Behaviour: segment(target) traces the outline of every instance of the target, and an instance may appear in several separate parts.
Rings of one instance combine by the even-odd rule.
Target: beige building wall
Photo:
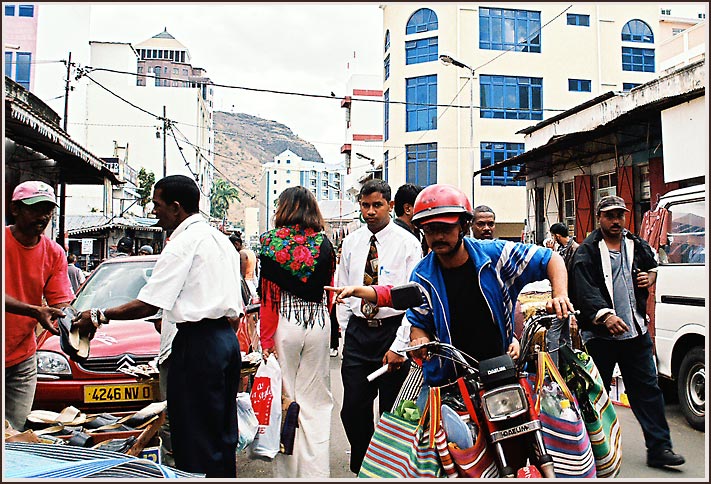
[[[536,120],[485,119],[480,117],[480,75],[491,75],[534,77],[542,78],[543,120],[609,91],[622,91],[624,83],[642,84],[655,77],[655,73],[622,71],[622,46],[656,49],[658,44],[660,9],[655,3],[613,4],[574,3],[568,10],[569,3],[512,3],[486,4],[488,8],[540,11],[541,53],[479,49],[479,4],[428,3],[389,4],[383,7],[384,31],[390,32],[390,59],[390,78],[384,81],[383,91],[389,90],[390,135],[384,146],[389,155],[389,181],[392,187],[405,183],[405,145],[437,142],[437,182],[455,185],[471,197],[472,189],[472,173],[481,167],[480,142],[524,143],[524,136],[515,132],[540,122]],[[482,186],[478,174],[474,188],[474,205],[485,204],[493,207],[497,217],[497,236],[519,236],[526,216],[526,186]],[[394,103],[406,101],[405,78],[437,74],[437,130],[405,132],[406,105]],[[448,54],[475,70],[473,88],[474,144],[470,146],[470,71],[437,61],[405,65],[405,41],[438,36],[438,55]],[[411,15],[420,8],[429,8],[437,14],[438,30],[406,35],[406,24]],[[631,19],[640,19],[649,25],[655,36],[655,43],[621,42],[621,29]],[[568,79],[591,80],[591,92],[572,92],[568,90]],[[589,15],[589,27],[567,25],[567,13]]]

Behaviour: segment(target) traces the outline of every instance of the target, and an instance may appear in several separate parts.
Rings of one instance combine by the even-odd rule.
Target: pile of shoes
[[[143,382],[155,380],[159,379],[159,371],[157,367],[157,358],[150,361],[146,364],[121,366],[118,370],[125,374],[135,377],[138,382]]]
[[[106,448],[113,451],[125,453],[130,449],[136,441],[136,435],[131,435],[121,439],[104,439],[96,438],[97,434],[112,432],[131,432],[138,433],[160,418],[160,414],[166,410],[168,404],[164,401],[152,403],[135,413],[119,417],[108,413],[94,414],[85,414],[72,406],[66,408],[59,413],[42,410],[34,410],[29,414],[25,426],[38,438],[53,443],[66,443],[73,446],[97,448]]]

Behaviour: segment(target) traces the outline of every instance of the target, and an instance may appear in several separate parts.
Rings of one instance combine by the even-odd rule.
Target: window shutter
[[[624,166],[617,169],[617,187],[618,189],[617,194],[625,200],[625,205],[630,211],[627,215],[627,229],[634,233],[639,233],[635,224],[635,205],[633,175],[633,166]]]
[[[575,239],[580,244],[595,227],[595,215],[593,206],[593,200],[591,186],[592,177],[589,175],[579,175],[574,177],[575,205],[576,214],[575,229]]]

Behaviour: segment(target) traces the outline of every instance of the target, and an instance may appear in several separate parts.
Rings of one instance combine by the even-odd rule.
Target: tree
[[[225,218],[231,202],[235,201],[240,202],[239,194],[236,188],[230,184],[230,182],[220,178],[216,178],[211,189],[210,198],[211,203],[210,214],[213,217],[221,219]]]
[[[138,204],[142,207],[144,216],[146,216],[146,206],[152,201],[152,189],[155,182],[155,176],[153,172],[148,172],[142,167],[138,174],[138,179],[139,183],[138,188],[139,199]]]

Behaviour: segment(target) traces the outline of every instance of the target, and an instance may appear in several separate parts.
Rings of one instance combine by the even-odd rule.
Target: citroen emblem
[[[126,354],[124,354],[119,358],[118,363],[117,370],[121,370],[123,368],[127,368],[131,366],[135,365],[135,361],[130,355]]]

